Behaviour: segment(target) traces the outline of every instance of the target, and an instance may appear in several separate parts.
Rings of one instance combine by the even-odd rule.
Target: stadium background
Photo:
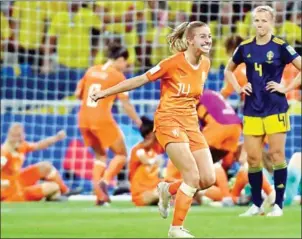
[[[10,123],[15,121],[24,123],[28,141],[35,141],[54,134],[61,129],[66,129],[68,138],[44,151],[34,152],[27,157],[24,166],[43,160],[51,161],[63,175],[68,185],[73,187],[80,186],[84,188],[84,194],[92,194],[90,182],[93,156],[89,150],[85,149],[77,126],[77,112],[80,104],[73,96],[76,84],[90,65],[105,61],[107,41],[119,41],[129,50],[131,67],[125,76],[129,77],[143,72],[170,54],[164,38],[172,27],[185,20],[199,20],[209,23],[214,39],[212,54],[212,68],[205,87],[219,92],[223,85],[223,70],[228,57],[223,45],[225,38],[232,34],[238,34],[245,38],[253,34],[251,30],[251,8],[260,3],[255,1],[218,2],[202,1],[118,1],[74,2],[78,9],[73,13],[70,3],[64,2],[13,1],[1,3],[1,142],[3,142]],[[301,54],[301,1],[288,1],[273,3],[277,13],[276,35],[286,40]],[[159,98],[159,81],[146,85],[130,93],[130,97],[140,115],[152,117]],[[292,130],[288,135],[286,146],[286,154],[288,158],[301,148],[301,108],[300,101],[296,99],[291,101],[291,118]],[[141,139],[137,130],[116,104],[112,110],[125,135],[128,150]],[[230,98],[231,104],[241,113],[238,96],[234,93]],[[49,37],[57,37],[55,45],[50,44]],[[19,27],[13,24],[19,20]],[[47,55],[47,50],[52,49],[51,53]]]

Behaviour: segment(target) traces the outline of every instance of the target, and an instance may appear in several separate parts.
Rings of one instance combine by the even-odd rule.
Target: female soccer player
[[[77,98],[82,99],[82,104],[79,113],[79,126],[86,146],[92,147],[96,158],[93,169],[93,185],[97,198],[96,205],[102,205],[110,201],[107,189],[108,184],[120,171],[125,165],[127,156],[126,147],[123,135],[113,117],[111,112],[112,106],[116,96],[112,96],[98,102],[93,102],[89,96],[93,91],[103,89],[109,88],[114,85],[125,80],[123,73],[127,68],[128,50],[114,43],[109,46],[108,53],[108,61],[103,65],[97,65],[89,68],[84,76],[78,84],[75,94]],[[141,120],[136,113],[133,105],[129,102],[128,95],[124,93],[116,95],[122,104],[123,108],[130,118],[135,122],[139,128],[141,124]],[[116,156],[111,161],[108,168],[106,170],[106,150],[109,147]]]
[[[181,173],[183,178],[183,183],[178,182],[170,184],[162,182],[158,185],[159,193],[159,207],[161,215],[166,219],[168,212],[170,195],[176,194],[175,209],[172,223],[168,235],[171,237],[193,237],[189,232],[182,227],[184,220],[191,205],[193,196],[198,189],[204,189],[209,187],[215,183],[215,173],[210,151],[205,139],[199,129],[198,119],[196,109],[196,103],[203,90],[203,88],[210,66],[210,62],[207,56],[211,48],[212,42],[211,34],[209,28],[205,23],[195,21],[181,23],[167,38],[171,49],[178,53],[162,61],[146,73],[123,82],[111,88],[93,93],[90,98],[95,101],[122,92],[137,88],[151,81],[161,78],[162,82],[160,103],[155,114],[155,125],[154,129],[156,137],[159,142],[165,150],[173,163]]]
[[[285,88],[280,82],[285,65],[291,62],[297,69],[301,70],[301,57],[297,54],[293,48],[282,40],[272,35],[273,25],[275,17],[273,8],[266,6],[259,6],[253,10],[253,22],[256,29],[256,37],[243,41],[237,49],[227,65],[225,72],[225,78],[230,81],[237,93],[244,93],[246,96],[244,108],[244,147],[248,154],[249,174],[249,182],[251,186],[253,205],[243,216],[247,216],[263,214],[261,192],[262,178],[262,170],[261,165],[262,153],[263,139],[265,135],[268,135],[269,151],[270,158],[274,166],[274,181],[276,193],[276,198],[274,206],[268,216],[282,216],[283,198],[286,184],[287,172],[287,167],[285,159],[285,149],[286,133],[290,128],[289,116],[287,115],[288,105],[285,95],[285,93],[297,87],[301,82],[301,73]],[[232,73],[241,62],[246,63],[248,83],[241,88]]]

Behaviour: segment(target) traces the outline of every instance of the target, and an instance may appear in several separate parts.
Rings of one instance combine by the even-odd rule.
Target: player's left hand
[[[269,82],[268,82],[266,86],[266,90],[272,92],[270,93],[274,92],[278,92],[284,94],[286,93],[285,86],[282,84],[276,83],[278,82],[271,81]]]
[[[62,139],[66,138],[66,132],[63,130],[62,130],[58,132],[57,135],[58,140],[64,140]]]
[[[101,99],[105,98],[106,94],[105,96],[104,91],[94,91],[96,92],[92,92],[92,93],[89,97],[95,102],[96,102],[100,99]]]

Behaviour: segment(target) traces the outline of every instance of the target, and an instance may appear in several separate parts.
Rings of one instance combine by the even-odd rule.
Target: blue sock
[[[274,183],[276,194],[275,204],[276,204],[281,208],[283,208],[284,192],[285,192],[287,177],[287,164],[285,161],[283,164],[277,165],[273,167],[274,171]]]
[[[249,167],[248,175],[249,183],[251,187],[252,199],[253,204],[254,204],[259,207],[260,207],[263,201],[261,193],[262,189],[263,176],[261,167],[253,168]]]

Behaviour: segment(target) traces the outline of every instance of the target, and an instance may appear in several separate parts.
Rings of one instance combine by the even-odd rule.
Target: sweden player
[[[299,70],[301,70],[301,58],[292,47],[280,39],[272,35],[274,19],[274,10],[268,6],[259,6],[253,10],[253,23],[256,30],[256,37],[243,41],[236,50],[225,71],[225,77],[233,86],[237,92],[246,94],[244,109],[244,127],[243,131],[244,137],[244,146],[247,152],[248,156],[249,171],[248,176],[251,187],[253,206],[241,216],[249,216],[263,214],[261,191],[262,179],[262,170],[261,166],[262,152],[259,148],[262,148],[264,136],[268,134],[269,151],[269,155],[274,167],[274,181],[276,193],[276,198],[274,206],[268,216],[282,216],[283,200],[287,176],[287,167],[285,157],[285,148],[286,132],[290,130],[290,126],[289,117],[287,113],[288,105],[285,95],[285,93],[297,87],[301,82],[301,73],[286,87],[280,84],[283,71],[286,64],[291,63]],[[247,71],[248,84],[241,88],[232,73],[241,62],[246,63]]]

